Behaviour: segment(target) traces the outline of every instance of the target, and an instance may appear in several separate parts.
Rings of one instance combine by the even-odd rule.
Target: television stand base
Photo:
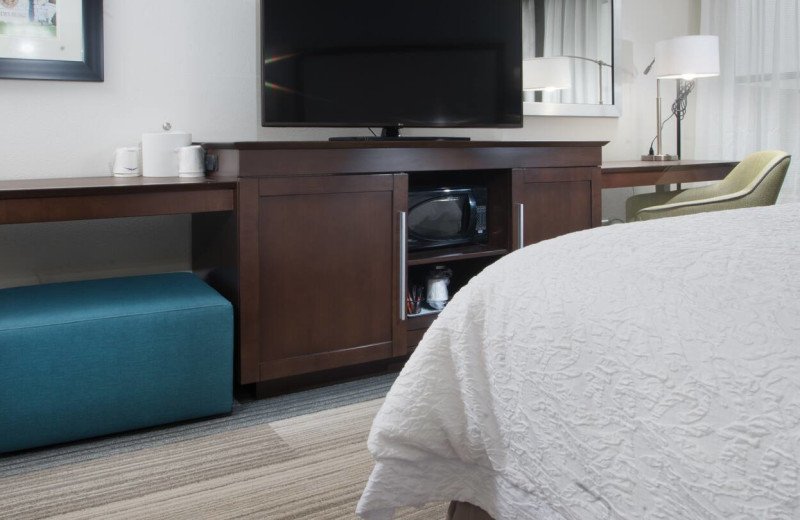
[[[372,136],[334,137],[328,139],[331,141],[363,141],[376,142],[374,141],[387,142],[414,141],[470,141],[470,137],[415,137],[417,136],[406,137],[400,135],[402,126],[384,126],[381,130],[381,134]]]
[[[351,141],[390,142],[413,141],[469,141],[472,139],[468,137],[432,137],[410,136],[389,137],[379,136],[346,136],[344,137],[330,137],[328,141]]]

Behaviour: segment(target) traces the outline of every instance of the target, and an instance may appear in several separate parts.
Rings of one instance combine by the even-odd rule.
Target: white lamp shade
[[[667,79],[681,79],[690,80],[701,77],[718,76],[720,71],[719,62],[719,40],[717,36],[707,35],[694,35],[690,36],[683,36],[657,42],[655,48],[655,74],[658,78]]]
[[[541,58],[535,58],[523,61],[523,90],[554,90],[572,88],[570,65],[567,57],[543,57]]]

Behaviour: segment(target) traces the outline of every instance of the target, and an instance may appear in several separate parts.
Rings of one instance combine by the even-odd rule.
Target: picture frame
[[[57,18],[63,7],[65,14],[77,19],[83,23],[63,23],[58,28],[58,38],[70,42],[69,47],[73,54],[73,58],[61,59],[25,59],[25,37],[0,33],[0,43],[5,44],[5,50],[0,57],[0,79],[87,81],[102,82],[104,78],[103,57],[103,0],[12,0],[0,0],[0,8],[5,7],[9,17],[13,7],[17,7],[20,1],[30,8],[31,16],[27,25],[41,33],[43,26],[50,28],[53,36],[35,39],[39,42],[49,39],[55,40]],[[50,51],[51,55],[64,50],[65,45],[54,47],[55,51]],[[33,21],[34,3],[38,11]],[[44,11],[44,7],[49,7],[53,15]],[[51,10],[58,5],[59,14]]]

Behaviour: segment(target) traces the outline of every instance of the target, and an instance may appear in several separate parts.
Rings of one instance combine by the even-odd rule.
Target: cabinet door
[[[385,359],[405,353],[405,329],[400,321],[399,257],[400,253],[399,213],[407,206],[407,176],[403,174],[278,178],[260,179],[259,184],[259,272],[260,381]]]
[[[517,248],[569,233],[600,225],[600,209],[599,168],[593,167],[584,168],[545,168],[515,169],[512,174],[512,199],[513,203],[512,222],[512,248]]]

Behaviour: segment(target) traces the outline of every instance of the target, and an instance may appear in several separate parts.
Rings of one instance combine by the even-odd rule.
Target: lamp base
[[[646,155],[642,155],[641,158],[642,161],[676,161],[680,160],[680,157],[676,155],[664,154],[648,154]]]

